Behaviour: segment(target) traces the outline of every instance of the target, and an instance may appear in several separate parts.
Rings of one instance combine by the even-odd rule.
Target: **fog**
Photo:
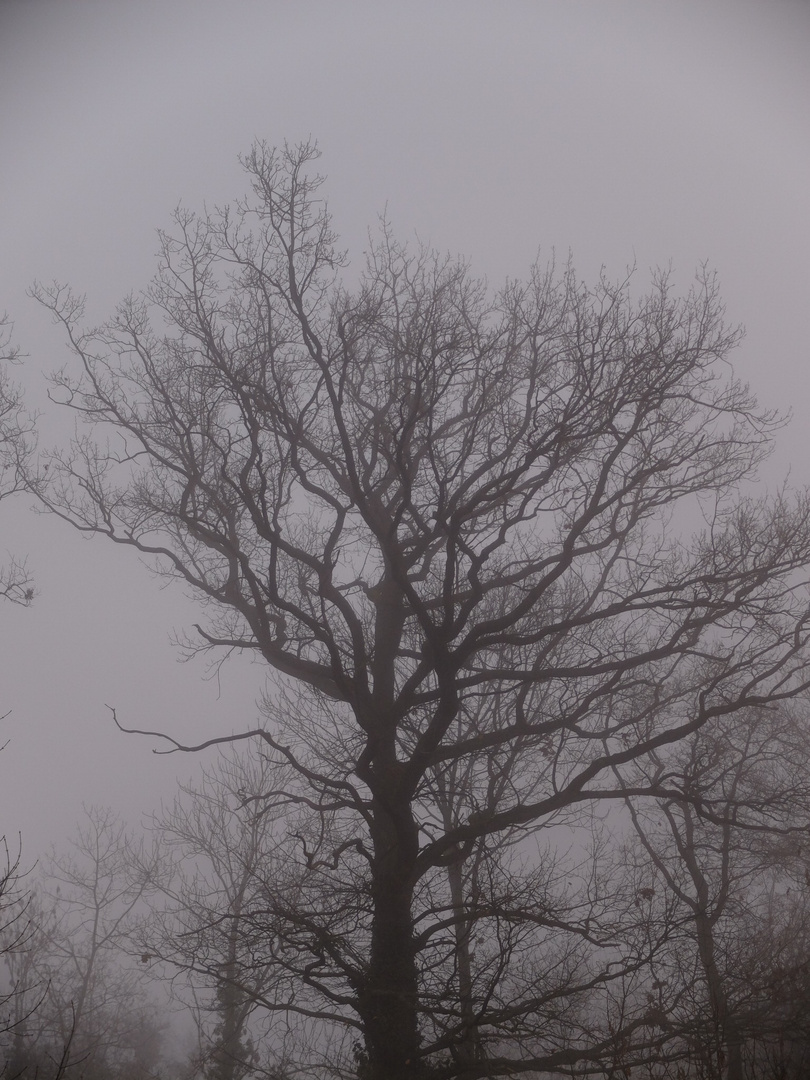
[[[27,357],[18,374],[31,407],[40,411],[40,445],[64,439],[71,431],[47,400],[43,375],[69,360],[61,336],[26,293],[34,279],[67,281],[88,297],[88,321],[102,320],[122,296],[147,284],[154,266],[156,232],[180,201],[192,208],[225,203],[245,190],[238,158],[257,137],[272,144],[312,137],[319,141],[333,220],[355,267],[380,214],[386,213],[396,234],[464,255],[494,285],[525,273],[534,258],[569,257],[586,279],[635,266],[642,282],[653,267],[671,264],[680,289],[704,260],[718,271],[730,322],[744,322],[748,332],[735,364],[766,404],[794,414],[761,481],[774,488],[789,469],[794,482],[807,482],[810,421],[806,318],[810,266],[809,7],[780,0],[703,3],[636,0],[510,3],[299,3],[121,0],[6,0],[0,8],[1,125],[0,304],[16,322],[15,337]],[[30,608],[0,606],[3,667],[0,742],[0,821],[6,834],[21,833],[27,863],[71,831],[83,803],[105,803],[131,819],[172,794],[175,777],[195,769],[193,760],[153,756],[151,741],[118,733],[107,705],[127,724],[196,740],[253,726],[264,675],[260,667],[236,658],[214,673],[200,659],[181,665],[171,639],[196,621],[197,608],[178,586],[164,587],[130,551],[78,536],[67,524],[38,514],[23,497],[0,505],[0,551],[27,557],[38,594]]]

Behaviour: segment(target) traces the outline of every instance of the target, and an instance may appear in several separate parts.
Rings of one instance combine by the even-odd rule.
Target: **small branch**
[[[157,731],[124,727],[118,719],[115,708],[105,704],[112,714],[114,722],[120,731],[127,734],[134,734],[147,736],[164,740],[172,744],[170,749],[162,750],[153,748],[152,753],[159,755],[165,755],[180,751],[181,752],[195,753],[216,745],[233,743],[255,737],[264,737],[263,729],[256,729],[233,735],[213,738],[196,745],[188,745],[182,744],[166,733]]]

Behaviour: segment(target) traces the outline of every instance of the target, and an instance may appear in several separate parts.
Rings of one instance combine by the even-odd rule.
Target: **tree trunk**
[[[699,912],[695,914],[698,948],[708,987],[718,1055],[718,1074],[726,1080],[743,1080],[741,1040],[729,1008],[729,1004],[722,977],[716,964],[713,929],[711,922],[704,914]]]
[[[462,862],[451,862],[447,869],[454,914],[457,920],[455,930],[458,973],[459,1005],[463,1027],[457,1047],[457,1053],[460,1060],[465,1063],[479,1061],[484,1057],[475,1021],[472,991],[472,969],[470,939],[471,931],[471,922],[463,918],[465,905],[462,871]]]
[[[359,995],[365,1039],[365,1058],[359,1071],[360,1080],[416,1080],[426,1074],[421,1060],[418,1015],[418,977],[413,936],[412,902],[414,883],[413,871],[419,848],[419,837],[402,764],[397,759],[396,723],[394,716],[396,658],[400,647],[405,611],[401,590],[389,574],[375,587],[373,597],[376,607],[374,654],[371,669],[373,684],[371,711],[362,727],[375,733],[370,739],[367,765],[358,770],[372,791],[372,933],[366,982]]]
[[[420,1038],[418,1020],[418,982],[413,935],[412,899],[413,889],[413,866],[417,848],[417,829],[406,800],[395,808],[393,798],[374,799],[374,833],[375,858],[372,873],[372,892],[373,912],[370,954],[366,983],[360,994],[360,1009],[365,1035],[365,1058],[359,1071],[360,1080],[416,1080],[426,1075],[420,1056]]]
[[[728,1023],[726,1029],[726,1044],[728,1056],[727,1069],[727,1080],[743,1080],[742,1043],[742,1039],[735,1025]]]
[[[246,864],[236,895],[232,901],[230,927],[228,931],[226,958],[221,970],[221,977],[217,990],[217,1007],[220,1014],[220,1022],[217,1029],[218,1040],[212,1052],[213,1066],[209,1074],[210,1080],[238,1080],[249,1070],[243,1038],[246,1015],[244,993],[237,988],[240,932],[244,895],[253,869]]]

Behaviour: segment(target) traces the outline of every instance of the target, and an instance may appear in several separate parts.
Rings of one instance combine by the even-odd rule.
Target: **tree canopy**
[[[550,825],[576,831],[592,808],[639,796],[702,802],[653,766],[662,749],[718,722],[746,724],[751,711],[791,698],[806,686],[810,504],[804,492],[756,499],[750,486],[777,424],[724,363],[741,335],[725,325],[714,276],[702,271],[687,296],[677,297],[665,273],[638,299],[629,280],[583,284],[571,267],[540,266],[494,293],[462,261],[398,243],[385,223],[356,274],[338,248],[310,144],[276,150],[258,144],[244,160],[253,195],[211,215],[178,210],[150,289],[125,301],[106,325],[84,331],[81,302],[64,287],[37,288],[37,295],[64,325],[78,363],[56,376],[54,394],[89,424],[72,445],[48,454],[28,482],[46,506],[78,527],[153,556],[160,573],[179,578],[201,598],[205,614],[189,649],[252,651],[269,669],[265,723],[254,731],[279,770],[278,787],[262,796],[288,812],[288,870],[266,880],[252,917],[264,934],[266,958],[296,991],[268,1006],[354,1040],[363,1080],[487,1076],[596,1068],[620,1046],[641,1051],[663,1037],[644,1002],[599,1025],[593,1008],[648,963],[653,945],[639,905],[611,879],[591,888],[582,853],[565,859],[547,839]]]

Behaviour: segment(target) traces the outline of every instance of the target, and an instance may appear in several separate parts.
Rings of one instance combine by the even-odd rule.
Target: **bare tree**
[[[560,879],[549,873],[548,826],[575,828],[580,807],[625,798],[614,772],[707,726],[796,693],[806,683],[808,498],[785,493],[764,502],[737,493],[766,454],[776,422],[723,367],[740,334],[725,327],[713,277],[705,272],[683,300],[659,274],[649,294],[633,300],[629,281],[585,287],[570,269],[538,268],[493,296],[463,263],[399,245],[385,224],[354,287],[342,286],[339,254],[308,145],[274,151],[259,144],[245,160],[254,196],[209,216],[178,210],[153,286],[94,332],[81,330],[82,304],[63,287],[36,290],[64,327],[80,367],[57,375],[54,394],[96,428],[48,459],[49,474],[28,477],[44,505],[76,526],[144,553],[200,595],[209,621],[198,629],[199,649],[251,651],[271,673],[266,725],[255,733],[297,776],[284,797],[310,824],[294,828],[307,872],[293,914],[271,893],[264,925],[269,941],[284,943],[292,991],[278,1009],[342,1026],[356,1042],[363,1080],[402,1080],[431,1074],[465,1077],[597,1068],[620,1044],[654,1042],[647,1015],[627,1016],[620,1029],[594,1027],[588,1000],[648,959],[640,936],[624,942],[558,918]],[[511,849],[518,877],[520,836],[528,844],[523,889],[505,888],[494,868],[489,901],[460,909],[447,868]],[[477,976],[457,970],[447,934],[484,937]],[[437,778],[456,770],[466,778],[450,812],[436,800]],[[487,1059],[469,1053],[471,1025]],[[666,784],[653,781],[643,792],[666,797]],[[442,1011],[435,986],[456,999]]]
[[[19,349],[12,344],[12,325],[7,315],[1,315],[0,320],[0,501],[21,488],[21,469],[29,454],[33,422],[24,410],[19,389],[10,379],[7,364],[18,362]],[[25,563],[12,557],[0,570],[0,596],[16,603],[27,604],[33,597],[33,590]]]
[[[124,829],[109,810],[90,808],[78,832],[72,856],[53,857],[28,908],[28,932],[8,953],[7,958],[17,992],[16,1059],[21,1063],[16,1074],[32,1078],[45,1069],[79,1070],[84,1077],[127,1077],[133,1063],[142,1063],[141,1076],[157,1062],[144,1059],[157,1023],[144,992],[143,976],[125,950],[128,932],[145,888],[129,878]],[[150,1049],[157,1049],[154,1037]]]
[[[173,805],[152,817],[149,840],[130,853],[137,878],[149,887],[151,903],[133,937],[144,963],[165,968],[176,998],[193,1013],[199,1032],[199,1064],[209,1080],[240,1080],[260,1068],[255,1036],[262,1027],[250,1022],[277,990],[278,979],[268,951],[249,923],[264,906],[265,882],[282,873],[283,832],[274,818],[274,793],[278,772],[263,755],[229,755],[205,772],[198,783],[183,785]],[[283,1033],[275,1046],[278,1052],[284,1040]],[[278,1068],[276,1059],[267,1068]]]
[[[12,325],[7,315],[0,315],[0,500],[14,493],[21,487],[21,468],[28,455],[32,421],[24,412],[19,390],[10,380],[7,365],[18,360],[20,351],[12,343]],[[0,869],[0,958],[19,946],[26,936],[25,910],[27,899],[20,887],[21,846],[19,841],[12,855],[5,833],[0,838],[3,865]],[[7,562],[0,566],[0,598],[26,605],[33,597],[33,590],[25,564],[10,556]],[[20,988],[13,984],[4,992],[0,990],[0,1033],[15,1032],[24,1016],[20,1011]]]
[[[2,1077],[16,1075],[15,1060],[19,1057],[20,1041],[24,1026],[29,1014],[39,1002],[29,1003],[26,1011],[21,1000],[24,996],[24,987],[11,977],[8,967],[7,959],[25,944],[29,931],[27,915],[29,897],[20,884],[20,847],[12,854],[5,836],[0,839],[4,865],[0,873],[0,979],[0,1045],[6,1050],[4,1068],[0,1073]]]
[[[744,717],[738,715],[696,732],[681,744],[652,753],[644,763],[638,763],[637,786],[649,785],[664,777],[673,794],[665,800],[627,800],[631,821],[642,850],[654,865],[658,882],[675,899],[683,913],[685,934],[678,939],[679,956],[694,954],[695,972],[682,963],[680,977],[668,979],[668,1019],[673,1029],[683,1031],[690,1058],[699,1063],[701,1074],[711,1080],[744,1080],[746,1048],[756,1041],[790,1037],[785,1013],[778,1005],[785,995],[779,983],[788,984],[809,957],[798,955],[792,964],[784,963],[786,925],[795,945],[803,937],[795,905],[783,903],[791,883],[784,852],[791,849],[793,865],[809,842],[810,753],[804,719],[784,709],[759,709]],[[685,986],[678,995],[677,985],[686,973]]]

